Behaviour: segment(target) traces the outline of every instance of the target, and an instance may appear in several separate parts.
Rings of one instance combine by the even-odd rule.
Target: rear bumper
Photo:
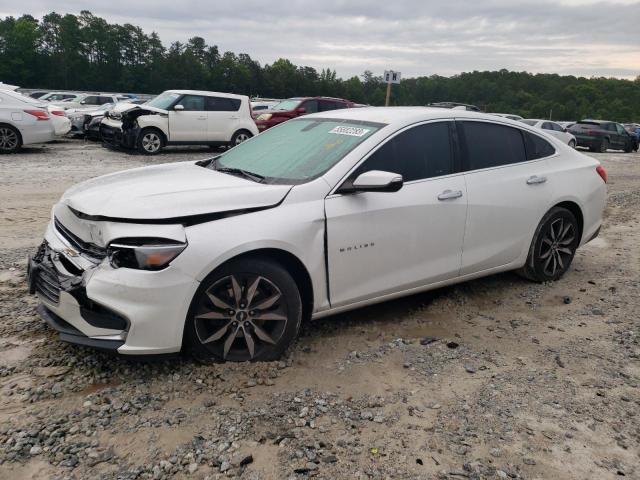
[[[56,139],[53,123],[50,121],[38,121],[30,125],[16,125],[20,132],[22,139],[23,145],[46,143]]]
[[[593,149],[598,149],[601,147],[603,140],[602,138],[587,137],[575,136],[576,140],[576,146]]]

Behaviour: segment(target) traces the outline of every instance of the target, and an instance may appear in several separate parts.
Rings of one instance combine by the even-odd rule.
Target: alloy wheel
[[[276,344],[285,331],[288,319],[286,301],[280,289],[271,281],[263,276],[246,274],[233,274],[225,277],[217,281],[205,291],[194,319],[196,334],[200,343],[217,356],[225,360],[245,361],[254,359],[259,356],[261,349]]]
[[[552,221],[549,226],[542,239],[540,246],[539,256],[544,274],[550,277],[555,277],[557,273],[564,271],[569,265],[574,253],[571,247],[574,243],[576,237],[576,233],[573,224],[560,217]]]
[[[238,134],[237,134],[235,138],[235,145],[238,145],[249,139],[251,137],[246,133],[242,133],[242,132]]]
[[[142,139],[142,146],[144,150],[150,153],[154,153],[160,149],[161,143],[160,137],[156,133],[150,132],[144,135]]]
[[[14,130],[3,126],[0,130],[0,150],[11,151],[17,148],[19,143],[19,139],[18,136]]]

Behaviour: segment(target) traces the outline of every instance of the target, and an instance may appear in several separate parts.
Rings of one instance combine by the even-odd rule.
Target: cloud
[[[318,68],[333,68],[343,77],[360,74],[366,69],[379,73],[388,68],[402,70],[404,77],[430,74],[451,75],[464,71],[508,69],[568,74],[634,77],[640,73],[640,39],[637,32],[640,15],[640,1],[541,0],[537,1],[487,0],[473,2],[454,0],[445,1],[399,0],[392,2],[375,2],[360,0],[296,0],[273,2],[242,0],[231,2],[159,2],[154,0],[112,1],[108,2],[83,2],[82,7],[115,23],[130,23],[141,26],[146,32],[157,31],[164,42],[185,41],[192,36],[200,36],[224,50],[249,54],[262,63],[270,63],[281,57]],[[6,5],[0,15],[28,13],[38,17],[50,11],[52,5],[44,0],[23,0],[9,11]],[[77,1],[58,0],[55,9],[60,13],[79,13]]]

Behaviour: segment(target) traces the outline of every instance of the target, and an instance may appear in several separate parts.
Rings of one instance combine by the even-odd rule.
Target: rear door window
[[[360,174],[369,171],[378,170],[401,174],[405,182],[435,177],[454,173],[452,149],[451,147],[449,122],[439,122],[416,126],[397,135],[385,143],[377,150],[357,169],[352,178],[356,178]]]
[[[512,127],[485,122],[467,121],[461,121],[462,128],[467,165],[465,170],[475,170],[519,163],[527,160],[523,136],[520,129]]]
[[[81,103],[85,104],[86,105],[99,105],[99,103],[98,96],[88,96],[84,98],[84,99]]]
[[[206,111],[238,111],[241,105],[241,100],[232,98],[206,96]]]

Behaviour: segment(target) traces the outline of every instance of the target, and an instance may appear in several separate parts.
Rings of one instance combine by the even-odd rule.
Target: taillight
[[[50,112],[52,115],[61,116],[65,116],[65,112],[63,111],[52,111]]]
[[[606,185],[607,181],[608,183],[608,177],[606,171],[603,166],[598,166],[596,169],[596,171],[602,179]]]
[[[24,110],[24,112],[31,115],[36,117],[39,121],[44,120],[49,120],[49,116],[47,112],[43,110]]]

